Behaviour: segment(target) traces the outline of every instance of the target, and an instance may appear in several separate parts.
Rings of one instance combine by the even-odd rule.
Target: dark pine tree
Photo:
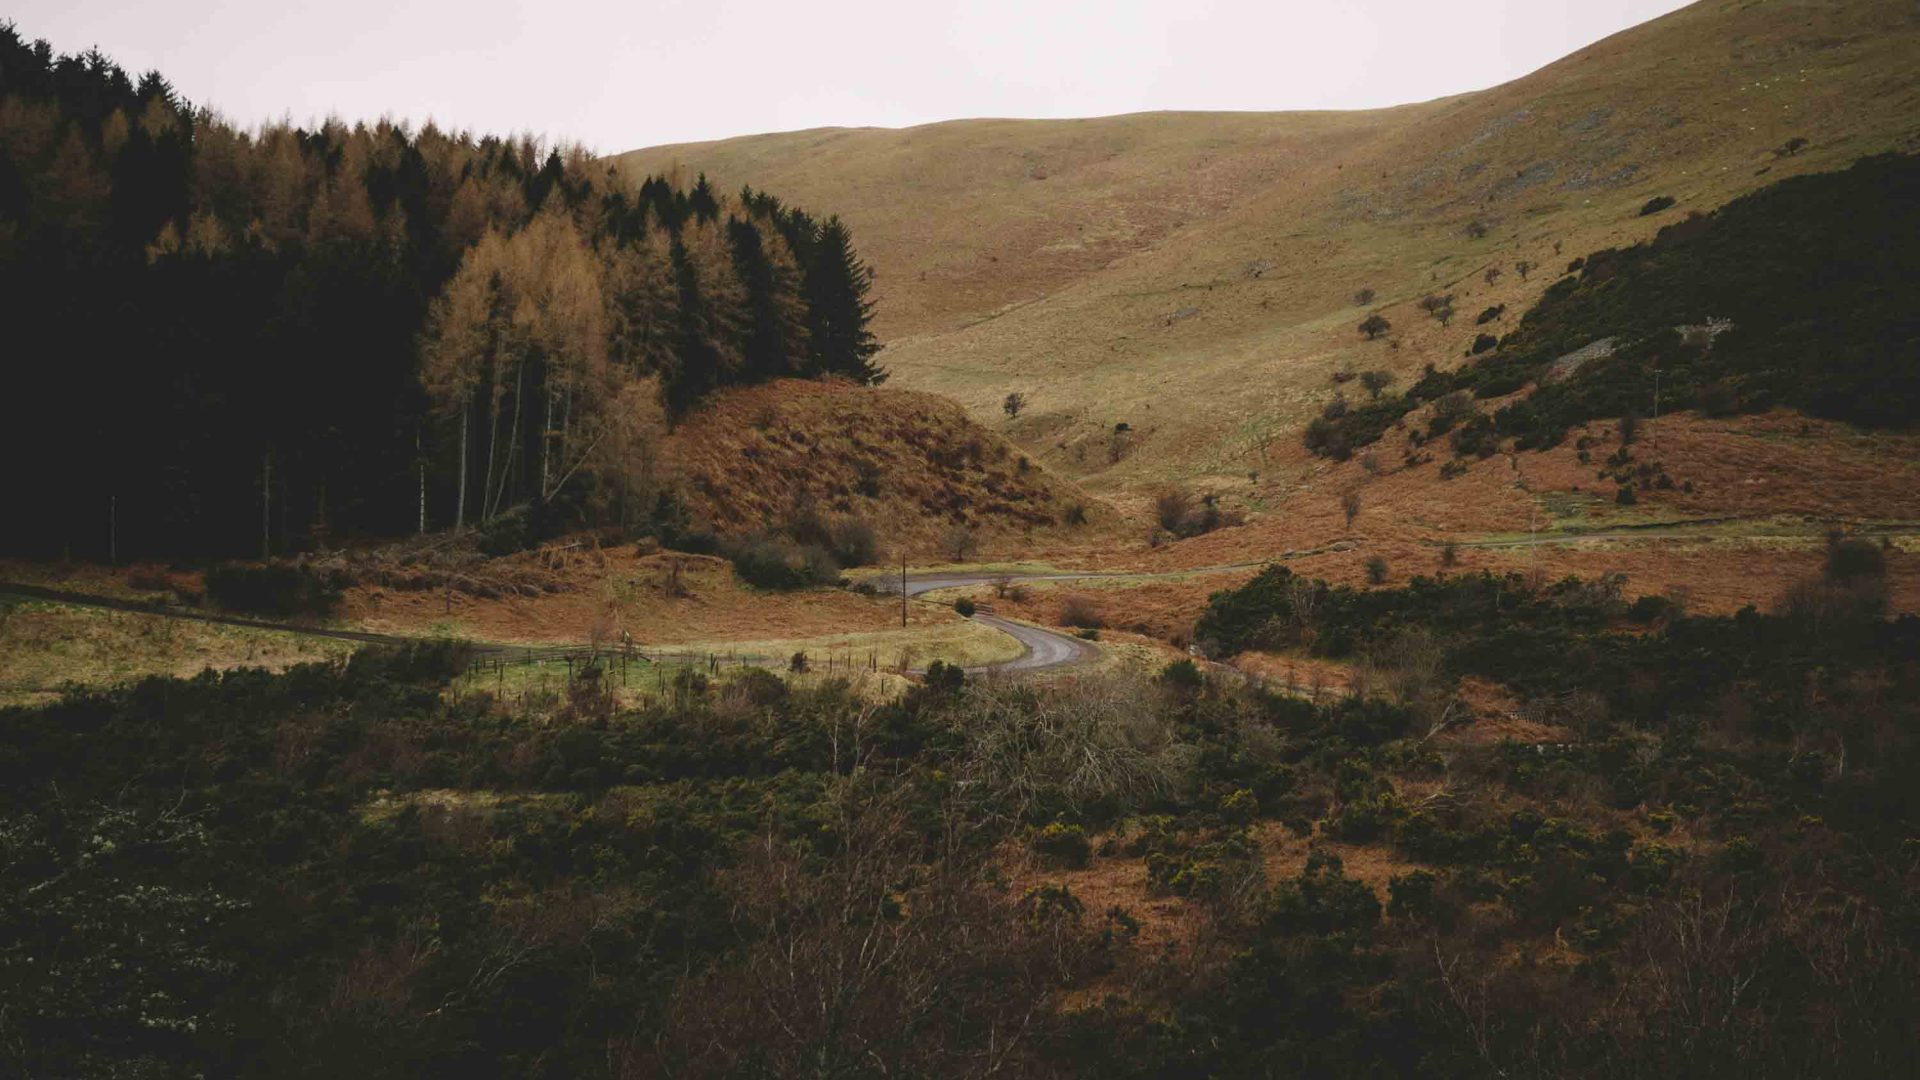
[[[831,217],[818,231],[810,248],[805,281],[809,310],[809,365],[812,373],[841,375],[869,385],[878,385],[886,379],[887,371],[872,362],[879,346],[868,326],[873,306],[868,296],[874,274],[852,249],[850,233],[837,217]]]
[[[698,222],[703,224],[717,221],[719,206],[712,187],[705,174],[701,173],[687,199],[690,209]]]
[[[677,232],[670,241],[669,251],[678,299],[678,318],[673,369],[664,375],[663,395],[668,409],[677,415],[684,414],[721,383],[721,356],[712,339],[696,267]]]
[[[765,250],[761,233],[753,222],[731,217],[726,229],[734,269],[748,295],[748,312],[742,344],[743,376],[746,381],[758,382],[794,373],[786,326],[781,317],[775,268]]]

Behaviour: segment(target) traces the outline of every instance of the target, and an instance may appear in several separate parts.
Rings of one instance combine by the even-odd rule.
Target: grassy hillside
[[[966,526],[984,534],[1077,534],[1104,518],[1100,508],[1041,468],[1000,436],[982,428],[951,402],[929,394],[830,382],[784,381],[726,392],[675,429],[663,451],[692,518],[725,533],[740,534],[775,526],[798,515],[852,516],[873,523],[879,543],[889,548],[933,549],[954,526]]]
[[[1786,406],[1812,415],[1878,428],[1907,428],[1920,414],[1920,371],[1913,370],[1920,326],[1906,286],[1920,271],[1920,156],[1888,154],[1862,160],[1845,171],[1793,178],[1662,229],[1653,242],[1585,255],[1504,335],[1482,334],[1473,346],[1477,358],[1452,371],[1429,370],[1403,394],[1384,393],[1356,408],[1339,401],[1308,427],[1304,442],[1317,453],[1341,459],[1426,402],[1437,402],[1428,436],[1450,433],[1455,451],[1490,456],[1504,436],[1522,450],[1555,446],[1572,426],[1600,417],[1635,417],[1663,407],[1725,415]],[[1483,400],[1532,391],[1490,415],[1478,415],[1467,394]]]
[[[1007,392],[1025,391],[1031,405],[1008,432],[1051,463],[1117,488],[1196,474],[1298,476],[1308,467],[1297,433],[1334,392],[1328,375],[1344,368],[1382,368],[1409,382],[1426,362],[1454,364],[1480,331],[1472,316],[1490,306],[1522,311],[1576,254],[1640,241],[1687,210],[1706,209],[1786,176],[1840,167],[1865,154],[1920,146],[1920,82],[1908,62],[1920,45],[1920,14],[1901,0],[1707,1],[1608,39],[1522,79],[1481,92],[1391,110],[1335,114],[1152,114],[1079,121],[966,121],[904,130],[814,131],[638,151],[622,159],[631,170],[707,170],[724,188],[751,182],[842,213],[876,268],[883,356],[898,385],[946,393],[992,423]],[[1459,317],[1445,327],[1415,306],[1427,292],[1453,293]],[[1369,342],[1354,327],[1377,310],[1393,329]],[[1108,433],[1124,422],[1131,434],[1122,454],[1107,452]],[[1664,195],[1674,208],[1642,218],[1640,207]]]

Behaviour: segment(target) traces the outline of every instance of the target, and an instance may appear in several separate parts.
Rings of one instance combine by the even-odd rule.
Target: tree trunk
[[[416,459],[418,474],[418,523],[417,532],[422,536],[426,531],[426,462],[421,453],[421,441],[418,426],[416,426]]]
[[[499,512],[503,501],[507,496],[514,473],[515,462],[520,457],[521,419],[523,411],[524,381],[525,367],[524,363],[517,368],[514,395],[514,409],[506,460],[501,470],[500,483],[487,514],[489,520]],[[517,493],[517,486],[512,489]]]
[[[468,480],[468,431],[472,402],[463,403],[460,430],[459,469],[455,532],[463,530]]]
[[[490,393],[491,413],[486,475],[484,481],[479,518],[484,523],[490,515],[490,507],[495,484],[496,457],[499,431],[501,386],[497,374],[492,380]]]
[[[270,557],[271,508],[271,456],[270,451],[263,453],[262,508],[262,541],[261,558],[264,560]]]
[[[554,418],[555,390],[551,384],[550,370],[543,379],[545,404],[545,413],[540,440],[540,480],[539,489],[542,499],[549,494],[551,449],[554,437]]]

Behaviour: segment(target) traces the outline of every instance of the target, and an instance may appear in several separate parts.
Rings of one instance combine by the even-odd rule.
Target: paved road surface
[[[989,615],[976,614],[973,620],[1012,636],[1023,645],[1025,652],[1020,658],[971,670],[998,672],[1025,672],[1072,664],[1093,656],[1096,652],[1095,648],[1082,640],[1050,630]]]
[[[1023,647],[1023,655],[1015,659],[968,669],[973,672],[1011,673],[1036,671],[1080,662],[1097,654],[1097,649],[1083,640],[1048,629],[987,614],[975,614],[973,620],[1014,637]],[[939,589],[981,586],[1000,582],[1053,581],[1138,575],[1088,573],[1018,574],[996,573],[947,573],[908,574],[905,591],[911,597]],[[900,583],[897,578],[886,583],[886,591],[899,593]]]

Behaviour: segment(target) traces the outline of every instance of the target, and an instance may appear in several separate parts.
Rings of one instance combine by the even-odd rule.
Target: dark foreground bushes
[[[1180,663],[1155,678],[1085,674],[1058,685],[972,679],[942,663],[898,697],[767,672],[661,677],[647,701],[618,708],[583,674],[565,698],[469,677],[455,646],[358,653],[350,662],[162,680],[0,715],[0,1072],[29,1076],[1031,1077],[1334,1076],[1904,1076],[1919,978],[1911,948],[1920,626],[1847,610],[1705,619],[1623,601],[1617,580],[1533,587],[1498,577],[1344,592],[1272,570],[1216,602],[1213,632],[1294,636],[1296,647],[1363,657],[1372,690],[1315,702]],[[1434,739],[1459,672],[1497,676],[1561,734],[1540,742]],[[1837,540],[1823,581],[1856,590],[1885,571],[1875,551]],[[1377,872],[1385,852],[1414,867]]]

